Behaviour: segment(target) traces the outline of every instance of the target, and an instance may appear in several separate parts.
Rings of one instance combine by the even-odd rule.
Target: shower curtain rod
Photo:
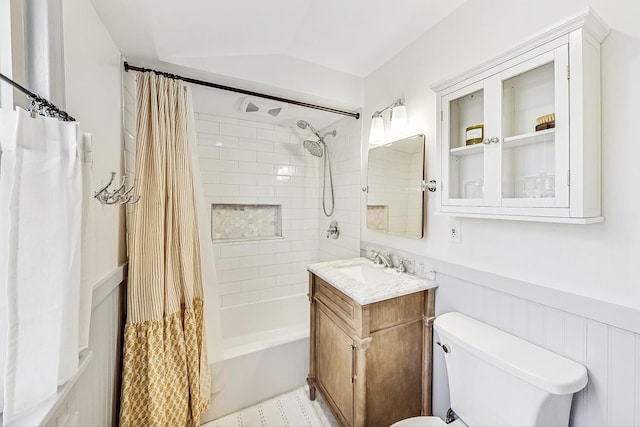
[[[9,84],[23,93],[31,100],[32,104],[30,107],[30,111],[36,111],[32,109],[37,103],[39,111],[40,110],[44,109],[44,113],[50,116],[54,116],[64,121],[76,121],[76,119],[63,110],[59,108],[54,104],[48,100],[29,90],[1,73],[0,74],[0,80],[1,80]]]
[[[356,120],[360,118],[360,113],[351,112],[318,105],[262,93],[247,90],[191,78],[153,69],[135,66],[128,64],[128,62],[124,62],[124,70],[127,71],[131,70],[141,72],[154,72],[155,74],[170,78],[184,81],[190,83],[204,86],[222,90],[234,92],[267,99],[291,104],[308,108],[320,110],[328,112],[347,116],[355,118]]]

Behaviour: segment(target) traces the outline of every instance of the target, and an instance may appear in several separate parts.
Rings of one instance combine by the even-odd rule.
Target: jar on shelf
[[[539,131],[548,129],[555,128],[555,113],[551,113],[538,117],[536,120],[535,132]]]
[[[466,146],[482,143],[483,139],[484,124],[478,124],[476,125],[470,126],[466,128]]]

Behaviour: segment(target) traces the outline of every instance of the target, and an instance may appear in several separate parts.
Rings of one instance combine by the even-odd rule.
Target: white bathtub
[[[223,360],[212,366],[212,372],[219,372],[222,376],[222,389],[213,395],[211,408],[202,416],[203,423],[250,406],[303,385],[308,374],[309,354],[309,304],[306,294],[292,296],[221,309],[221,323],[224,352]]]

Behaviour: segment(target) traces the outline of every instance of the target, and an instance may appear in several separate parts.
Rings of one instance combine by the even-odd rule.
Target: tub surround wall
[[[334,130],[338,131],[336,137],[329,136],[325,138],[330,154],[332,167],[335,202],[335,210],[331,217],[325,217],[321,203],[318,211],[319,221],[319,261],[326,261],[359,256],[360,236],[360,207],[358,202],[360,191],[360,149],[362,120],[355,120],[349,117],[345,117],[325,128],[323,132]],[[340,229],[340,235],[338,239],[326,238],[326,231],[332,219],[338,221]],[[320,195],[322,193],[322,169],[320,169],[319,176]],[[330,190],[327,185],[326,196],[328,204],[330,199]]]
[[[196,112],[196,128],[198,135],[200,164],[207,203],[240,204],[269,204],[282,206],[282,239],[228,242],[217,242],[213,244],[221,298],[221,306],[225,307],[292,295],[306,292],[307,280],[305,265],[318,259],[318,211],[320,198],[318,187],[319,161],[304,150],[302,143],[307,134],[299,129],[228,118]],[[197,106],[196,96],[199,92],[194,89],[194,102]]]

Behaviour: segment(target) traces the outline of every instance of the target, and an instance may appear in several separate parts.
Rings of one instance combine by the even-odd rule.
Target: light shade
[[[390,134],[394,136],[398,136],[406,134],[408,127],[406,105],[398,105],[392,108],[391,113]]]
[[[372,118],[369,139],[369,144],[376,145],[385,144],[385,138],[384,121],[382,116],[378,115],[373,117]]]

